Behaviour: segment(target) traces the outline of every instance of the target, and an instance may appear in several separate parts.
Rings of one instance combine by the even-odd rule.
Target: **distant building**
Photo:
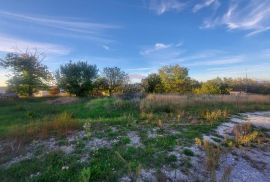
[[[243,91],[230,91],[230,93],[229,91],[230,95],[238,96],[239,95],[247,95],[247,93]]]
[[[35,93],[34,94],[35,97],[45,97],[50,96],[49,91],[43,90],[41,90]]]

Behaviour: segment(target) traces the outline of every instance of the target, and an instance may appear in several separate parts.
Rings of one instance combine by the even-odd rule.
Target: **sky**
[[[67,0],[0,0],[0,57],[4,58],[8,52],[22,52],[26,50],[37,50],[45,55],[43,62],[54,73],[61,65],[71,61],[86,61],[90,64],[96,64],[100,70],[108,66],[116,66],[129,73],[131,81],[136,82],[153,72],[157,72],[161,66],[178,64],[188,68],[191,77],[203,81],[217,77],[243,77],[247,74],[249,78],[264,80],[270,80],[270,0],[264,0]],[[10,75],[10,71],[0,68],[0,86],[3,86]]]

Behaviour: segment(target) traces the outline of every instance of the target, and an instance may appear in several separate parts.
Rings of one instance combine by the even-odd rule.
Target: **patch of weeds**
[[[180,164],[182,168],[183,172],[187,173],[192,166],[191,161],[192,160],[188,157],[184,157],[180,159]]]
[[[124,167],[122,166],[126,164],[118,158],[115,153],[115,152],[109,149],[102,148],[97,150],[91,155],[92,160],[90,162],[89,167],[86,168],[82,171],[80,176],[84,177],[90,181],[117,181],[119,177],[123,175],[123,173],[127,171]]]
[[[208,122],[211,124],[213,124],[215,122],[219,121],[224,120],[229,116],[229,112],[225,109],[226,110],[218,109],[216,110],[210,111],[208,110],[202,113],[202,118],[203,118]]]
[[[210,174],[210,177],[212,181],[216,181],[216,168],[218,167],[219,161],[221,154],[221,149],[220,147],[215,145],[211,143],[206,140],[203,143],[203,149],[205,150],[206,156],[206,167],[208,170]]]
[[[0,169],[1,181],[57,181],[61,182],[70,181],[77,181],[79,172],[81,167],[82,169],[82,164],[78,162],[78,158],[74,156],[67,156],[60,152],[53,152],[40,158],[35,158],[23,161],[19,163],[13,165],[7,169]]]
[[[75,150],[77,154],[79,154],[83,152],[84,152],[85,146],[85,142],[84,144],[83,140],[78,140],[76,141]]]
[[[168,164],[172,167],[176,168],[175,162],[177,162],[177,157],[174,155],[170,155],[165,157],[166,164]]]
[[[176,137],[174,136],[160,136],[162,137],[158,137],[151,139],[147,139],[149,140],[145,141],[145,145],[149,145],[159,149],[161,151],[165,150],[169,150],[173,149],[176,144],[177,144],[176,139]]]
[[[258,131],[253,130],[250,123],[245,123],[243,124],[239,124],[234,126],[233,130],[234,136],[235,141],[237,145],[247,145],[254,141],[255,141],[259,134]]]
[[[129,144],[131,140],[130,139],[129,137],[126,136],[120,137],[119,143],[118,141],[117,143],[118,146],[121,145],[119,146]]]
[[[194,152],[191,150],[187,148],[186,147],[183,151],[183,155],[184,154],[187,156],[194,156]]]

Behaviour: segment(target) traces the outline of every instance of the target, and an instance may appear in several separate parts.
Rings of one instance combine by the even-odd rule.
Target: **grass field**
[[[89,98],[77,99],[73,102],[62,104],[51,104],[56,98],[42,98],[22,99],[15,101],[2,101],[0,105],[0,135],[1,141],[0,154],[0,181],[117,181],[125,176],[135,180],[145,169],[154,169],[158,171],[166,166],[169,168],[178,169],[188,174],[192,167],[191,158],[194,154],[189,148],[199,138],[204,134],[209,133],[222,122],[232,115],[241,112],[264,110],[270,110],[270,101],[268,96],[238,100],[227,97],[220,99],[196,99],[191,97],[151,95],[143,99],[124,100],[117,98]],[[181,155],[180,161],[177,154]]]

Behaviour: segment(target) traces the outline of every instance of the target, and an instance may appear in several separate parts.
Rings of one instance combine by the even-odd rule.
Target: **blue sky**
[[[7,52],[30,50],[37,49],[46,55],[44,62],[53,73],[59,66],[71,60],[75,61],[83,60],[96,65],[101,69],[106,66],[118,66],[130,74],[131,80],[137,81],[151,72],[156,72],[161,66],[171,64],[179,64],[189,68],[191,77],[200,80],[207,80],[218,76],[235,77],[243,77],[247,71],[249,77],[257,79],[270,79],[270,0],[264,0],[128,0],[38,0],[0,0],[0,56],[4,57]],[[4,85],[9,71],[0,69],[0,85]]]

